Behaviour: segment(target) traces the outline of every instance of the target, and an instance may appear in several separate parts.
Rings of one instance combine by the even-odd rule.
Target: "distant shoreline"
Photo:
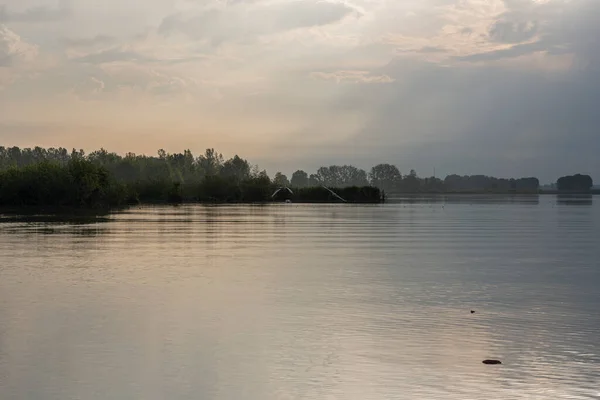
[[[530,196],[537,195],[586,196],[600,194],[600,188],[594,188],[592,176],[579,174],[560,177],[555,184],[542,186],[537,177],[499,178],[483,175],[447,175],[443,180],[436,177],[419,177],[414,169],[404,176],[394,164],[377,164],[368,171],[350,165],[333,165],[319,168],[313,175],[299,169],[293,173],[291,179],[279,171],[271,180],[266,171],[236,155],[228,160],[211,148],[197,157],[189,150],[172,154],[160,149],[155,157],[128,153],[124,156],[103,149],[87,154],[82,150],[69,152],[64,148],[24,148],[0,146],[0,206],[9,207],[31,206],[35,207],[110,208],[140,204],[165,204],[188,203],[211,204],[253,204],[270,203],[274,201],[313,204],[333,203],[368,204],[382,203],[387,199],[400,196]]]
[[[151,206],[177,206],[192,205],[215,206],[233,206],[237,205],[258,206],[263,206],[277,204],[286,204],[285,201],[275,200],[256,202],[233,201],[225,202],[218,202],[202,201],[185,199],[179,202],[157,201],[148,201],[115,207],[100,207],[96,208],[68,206],[24,206],[0,207],[0,215],[55,215],[68,214],[83,217],[94,215],[106,215],[111,213],[138,207]],[[498,197],[530,197],[545,196],[588,197],[600,195],[600,190],[595,190],[591,192],[573,192],[541,191],[537,193],[525,192],[486,192],[482,191],[476,192],[400,193],[385,194],[385,201],[355,201],[351,202],[310,200],[292,201],[291,204],[331,204],[364,205],[382,204],[389,200],[405,197],[420,197],[424,198],[435,197],[481,196]]]
[[[600,189],[593,189],[595,190],[587,191],[568,191],[546,190],[541,190],[539,194],[552,195],[600,195]]]
[[[444,196],[475,195],[506,196],[526,196],[549,195],[570,195],[577,196],[600,195],[600,190],[595,190],[583,192],[584,191],[558,191],[540,190],[536,192],[518,191],[506,192],[508,191],[450,191],[446,192],[442,191],[436,192],[399,192],[385,193],[386,198],[402,196],[425,196],[429,195]]]

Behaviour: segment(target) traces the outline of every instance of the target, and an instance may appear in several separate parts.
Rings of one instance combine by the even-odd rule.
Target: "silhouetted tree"
[[[7,206],[59,206],[82,207],[107,207],[121,204],[126,201],[127,195],[125,187],[115,182],[106,169],[80,157],[79,153],[65,165],[46,160],[19,168],[15,167],[0,171],[0,205]]]
[[[410,170],[410,173],[403,178],[402,183],[402,187],[404,191],[412,193],[415,193],[420,191],[421,182],[420,181],[415,170]]]
[[[319,182],[329,187],[365,186],[368,185],[367,175],[365,171],[349,165],[339,166],[334,165],[329,167],[323,167],[319,168],[316,175]]]
[[[303,188],[309,186],[309,179],[308,175],[305,171],[301,170],[298,170],[293,173],[291,181],[291,186],[299,188]]]
[[[281,172],[277,172],[273,180],[273,183],[278,186],[290,186],[290,183],[286,175],[282,174]]]
[[[400,186],[402,179],[401,173],[396,166],[389,164],[380,164],[373,167],[369,175],[370,183],[373,186],[380,188],[387,192],[391,192],[398,189]]]
[[[223,177],[230,178],[236,181],[241,181],[250,178],[251,170],[250,164],[245,160],[240,158],[239,156],[235,155],[232,159],[228,160],[222,165],[220,173]]]
[[[537,192],[539,189],[539,180],[536,178],[502,179],[480,175],[465,176],[453,175],[448,175],[444,181],[444,186],[447,191],[457,192],[478,191],[503,192],[519,191],[522,192]]]
[[[207,149],[204,155],[198,157],[197,163],[206,176],[211,176],[218,175],[223,164],[223,156],[212,149]]]
[[[64,148],[36,148],[0,147],[0,169],[3,201],[16,204],[45,204],[55,198],[66,204],[75,204],[71,201],[64,202],[65,197],[81,199],[82,203],[87,206],[94,203],[126,201],[160,202],[185,200],[218,201],[266,201],[265,194],[273,191],[276,186],[292,186],[298,188],[326,186],[335,189],[349,187],[360,187],[349,192],[353,198],[369,198],[370,194],[362,189],[369,184],[366,171],[349,165],[322,167],[312,175],[300,170],[294,172],[290,183],[285,175],[278,173],[272,183],[265,171],[236,155],[225,162],[223,156],[209,147],[202,156],[195,158],[190,149],[171,154],[161,149],[155,157],[128,153],[124,156],[101,149],[86,155],[83,150],[68,151]],[[450,175],[443,181],[434,177],[420,178],[413,169],[403,178],[397,167],[390,164],[379,164],[372,168],[368,176],[371,184],[385,190],[389,194],[406,192],[427,192],[431,193],[448,192],[538,192],[539,182],[537,178],[502,179],[480,175],[464,176]],[[559,181],[559,190],[589,191],[593,184],[590,176],[576,175],[571,177],[562,177]],[[80,176],[79,181],[91,184],[79,184],[77,194],[72,193],[74,186],[60,181],[64,177]],[[331,194],[325,188],[324,192],[306,190],[302,195],[327,200]],[[47,182],[52,182],[52,187],[68,188],[69,195],[61,194],[60,189],[50,189]],[[89,165],[99,168],[104,172],[88,169]],[[84,162],[81,167],[83,172],[79,171],[77,162]]]
[[[427,193],[439,193],[443,192],[445,188],[444,183],[441,179],[434,177],[425,178],[420,180],[420,191]]]
[[[308,182],[308,186],[311,187],[321,186],[324,183],[322,182],[321,182],[318,175],[316,174],[311,174],[309,177]]]
[[[557,187],[559,191],[590,191],[593,186],[593,182],[592,177],[588,175],[577,174],[570,176],[564,176],[558,179],[557,183]]]

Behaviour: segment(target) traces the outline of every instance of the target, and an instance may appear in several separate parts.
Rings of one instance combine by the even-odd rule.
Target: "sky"
[[[153,154],[160,148],[176,153],[189,148],[196,154],[213,147],[228,157],[238,154],[270,171],[290,174],[297,169],[312,171],[323,165],[350,164],[367,169],[380,162],[396,164],[404,174],[414,168],[419,175],[474,174],[480,173],[502,177],[538,176],[545,183],[569,173],[588,173],[600,177],[600,1],[594,0],[137,0],[0,0],[0,145],[82,148],[88,151],[103,147],[111,151]]]

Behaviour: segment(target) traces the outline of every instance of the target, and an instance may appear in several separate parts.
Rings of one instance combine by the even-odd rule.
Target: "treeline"
[[[266,172],[251,164],[237,155],[227,160],[213,149],[207,149],[204,154],[195,157],[189,149],[181,153],[170,154],[161,149],[156,156],[137,155],[130,152],[123,156],[102,149],[86,155],[82,150],[68,151],[64,148],[52,148],[46,149],[38,147],[21,149],[17,147],[8,148],[0,147],[0,170],[12,167],[18,168],[44,161],[65,165],[73,158],[84,159],[107,169],[119,182],[132,183],[152,183],[177,182],[181,184],[200,183],[207,177],[218,177],[227,180],[241,181],[251,178],[268,177]],[[290,179],[278,171],[271,180],[274,185],[300,188],[326,186],[332,188],[374,186],[389,192],[441,192],[464,191],[536,191],[539,187],[539,181],[535,178],[511,179],[499,179],[482,175],[468,176],[451,175],[442,180],[435,177],[419,177],[413,169],[404,176],[395,165],[388,164],[380,164],[375,166],[368,172],[350,165],[322,167],[312,174],[299,170],[293,173]]]
[[[8,148],[0,146],[0,204],[107,205],[142,202],[191,201],[214,202],[260,202],[273,200],[322,201],[377,202],[382,196],[380,190],[389,195],[404,193],[538,193],[540,188],[538,178],[502,179],[481,175],[466,176],[450,175],[443,180],[436,177],[419,177],[414,170],[404,175],[392,164],[378,164],[368,171],[349,165],[322,167],[310,174],[300,169],[293,173],[290,179],[279,171],[271,179],[265,171],[236,155],[228,160],[212,148],[197,157],[189,150],[172,154],[160,149],[156,156],[137,155],[133,153],[121,155],[103,149],[87,154],[82,150],[59,148]],[[589,190],[593,183],[589,176],[576,175],[559,179],[557,186],[560,191]],[[285,191],[272,198],[277,187],[290,187],[292,192]],[[336,191],[331,193],[322,186]]]
[[[516,192],[523,193],[525,192],[534,193],[539,190],[540,183],[538,179],[533,177],[514,179],[506,179],[490,177],[482,175],[467,176],[449,175],[444,181],[444,186],[449,190],[459,192],[463,191],[482,190],[490,192]]]
[[[336,202],[340,201],[374,203],[383,200],[379,188],[367,187],[368,182],[360,181],[363,185],[332,190],[324,188],[321,183],[312,188],[305,187],[292,191],[291,197],[281,194],[273,196],[278,187],[290,185],[286,177],[279,172],[272,181],[265,171],[236,155],[227,160],[213,149],[207,149],[205,153],[196,158],[188,149],[182,153],[170,154],[161,149],[156,157],[128,153],[123,156],[102,149],[88,154],[81,150],[68,151],[63,148],[44,148],[25,149],[0,147],[0,206],[112,207],[127,204],[144,203],[198,201],[203,202],[258,202],[290,200],[304,202]]]
[[[84,159],[72,158],[63,164],[56,162],[42,160],[37,163],[18,167],[11,167],[0,170],[0,206],[18,207],[28,206],[75,207],[96,208],[116,206],[127,202],[128,195],[125,186],[116,182],[110,175],[107,170]]]
[[[337,187],[370,185],[382,189],[388,194],[399,193],[440,193],[469,192],[493,192],[504,193],[517,192],[521,193],[537,192],[539,188],[539,180],[535,178],[503,179],[479,175],[468,176],[450,175],[443,180],[436,177],[419,177],[415,171],[411,170],[408,175],[403,175],[396,166],[389,164],[380,164],[371,168],[370,173],[352,166],[333,166],[319,168],[316,174],[309,175],[301,170],[294,172],[290,183],[291,187],[309,187],[322,184],[329,187]],[[284,176],[281,182],[286,182]]]

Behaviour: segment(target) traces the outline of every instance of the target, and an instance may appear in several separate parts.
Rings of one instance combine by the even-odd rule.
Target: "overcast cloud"
[[[274,173],[279,169],[289,174],[298,168],[309,170],[331,163],[350,163],[366,169],[378,162],[396,163],[404,174],[414,167],[419,174],[482,173],[500,176],[537,176],[548,182],[565,173],[590,173],[600,179],[600,78],[600,2],[596,0],[399,0],[313,1],[309,0],[239,1],[184,0],[169,2],[157,0],[0,0],[0,145],[81,147],[90,150],[101,146],[120,152],[154,153],[160,147],[172,152],[189,148],[198,153],[211,146],[229,156],[238,153]]]

